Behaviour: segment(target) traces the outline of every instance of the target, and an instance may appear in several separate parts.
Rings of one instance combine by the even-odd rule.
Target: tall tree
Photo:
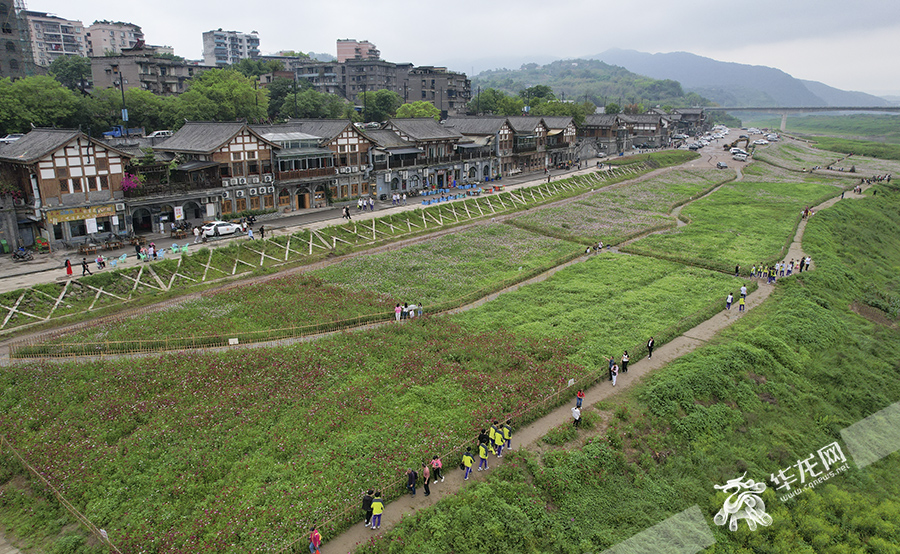
[[[231,68],[249,78],[255,77],[276,71],[284,71],[284,66],[282,62],[275,60],[257,60],[246,58],[241,60],[237,63],[232,65]]]
[[[6,133],[15,132],[27,132],[32,127],[50,127],[54,126],[71,127],[77,126],[78,100],[75,94],[51,76],[34,76],[18,79],[14,82],[7,78],[0,80],[0,132]]]
[[[245,119],[249,121],[265,119],[267,115],[268,93],[264,88],[256,89],[254,82],[233,69],[214,69],[205,72],[193,80],[188,90],[178,97],[177,117],[190,120],[209,121],[233,121],[239,119]]]
[[[617,114],[621,113],[621,109],[620,105],[614,102],[610,102],[606,104],[604,109],[606,114]]]
[[[402,98],[395,92],[386,89],[382,89],[377,91],[360,93],[358,96],[359,105],[364,107],[364,118],[368,121],[383,122],[390,118],[395,114],[397,109],[402,105]]]
[[[336,94],[320,93],[308,87],[296,94],[296,106],[293,92],[286,97],[281,109],[280,116],[286,119],[294,117],[301,118],[324,118],[329,119],[340,118],[344,113],[345,103]]]
[[[403,104],[396,111],[395,117],[400,118],[421,118],[430,117],[439,122],[441,113],[439,109],[429,102],[420,100],[415,102]]]
[[[49,65],[49,73],[58,81],[63,85],[71,90],[84,92],[86,89],[90,88],[92,76],[90,59],[82,56],[59,56]]]

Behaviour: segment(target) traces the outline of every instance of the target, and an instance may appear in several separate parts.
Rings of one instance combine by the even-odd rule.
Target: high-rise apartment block
[[[255,59],[260,56],[258,32],[254,31],[248,34],[235,31],[225,31],[220,29],[202,33],[203,41],[203,57],[204,65],[221,67],[237,63],[243,59]]]
[[[129,23],[104,21],[96,21],[86,30],[87,52],[88,57],[100,57],[110,53],[121,53],[123,49],[133,47],[140,41],[145,40],[140,26]]]
[[[337,42],[337,62],[342,63],[348,60],[358,59],[375,60],[380,60],[380,52],[375,45],[367,41],[358,41],[351,39],[339,39]]]
[[[33,75],[35,74],[35,66],[30,35],[26,18],[23,0],[17,0],[13,3],[9,0],[0,0],[0,27],[2,31],[4,46],[0,51],[0,78],[9,77],[15,78]]]
[[[25,11],[25,16],[31,36],[32,48],[35,64],[42,66],[48,66],[58,57],[68,55],[86,56],[85,30],[82,21],[68,20],[45,12]]]

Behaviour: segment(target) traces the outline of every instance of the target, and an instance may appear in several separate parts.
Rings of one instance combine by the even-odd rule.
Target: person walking
[[[611,376],[612,386],[616,386],[617,377],[619,372],[619,369],[618,365],[614,365],[612,369]]]
[[[739,312],[743,312],[745,309],[745,297],[742,296],[739,300],[738,303],[739,308]]]
[[[652,357],[652,353],[654,345],[654,340],[652,336],[651,336],[647,344],[648,352],[648,359]]]
[[[615,363],[615,359],[613,357],[610,357],[606,358],[608,361],[608,367],[609,379],[612,380],[612,369]]]
[[[264,225],[261,225],[259,229],[260,237],[262,241],[265,237],[265,230]]]
[[[583,390],[578,390],[576,394],[576,407],[579,408],[582,406],[583,400],[585,396]]]
[[[200,227],[194,227],[193,230],[194,239],[193,243],[196,244],[200,241]]]
[[[466,451],[462,458],[462,465],[465,469],[464,480],[468,480],[470,474],[474,463],[474,458],[472,455],[469,447],[467,447]]]
[[[735,270],[735,277],[739,277],[740,267],[739,265],[736,265]]]
[[[494,420],[488,431],[488,445],[492,453],[496,455],[497,453],[495,445],[495,438],[498,432],[498,424],[497,420]]]
[[[414,498],[416,494],[416,486],[418,478],[417,472],[410,468],[406,471],[407,479],[407,488],[410,493]]]
[[[429,489],[431,475],[430,470],[426,462],[424,460],[422,463],[422,472],[423,480],[424,496],[430,496],[430,487]]]
[[[309,538],[310,540],[309,549],[311,554],[320,554],[320,549],[322,542],[321,535],[314,525],[310,530],[310,534]]]
[[[805,259],[805,268],[804,268],[807,272],[810,270],[811,258],[812,257],[808,256]]]
[[[630,359],[627,351],[624,351],[622,356],[621,367],[621,372],[623,373],[627,373],[627,369]]]
[[[478,471],[482,471],[482,467],[485,470],[489,469],[488,462],[488,447],[486,442],[480,442],[479,447],[479,462]]]
[[[92,274],[89,268],[88,263],[84,257],[81,264],[83,270],[82,277],[86,274],[92,275]]]
[[[65,263],[66,272],[68,276],[72,276],[73,275],[73,271],[71,262],[68,258],[67,260],[66,258]]]
[[[508,419],[503,426],[502,430],[504,438],[505,446],[507,450],[511,450],[511,421],[512,420]]]
[[[504,441],[503,434],[501,428],[497,427],[497,429],[494,434],[494,447],[497,457],[502,457],[502,451],[505,440]]]
[[[573,425],[576,429],[579,428],[581,417],[581,412],[579,408],[575,407],[573,407],[571,411],[572,413],[573,421]]]
[[[384,509],[384,504],[381,498],[381,492],[375,492],[374,498],[372,504],[372,524],[371,528],[374,530],[379,529]]]
[[[729,293],[726,298],[726,309],[729,310],[733,301],[733,294]]]
[[[442,473],[442,462],[439,457],[436,455],[433,456],[431,464],[432,466],[434,477],[434,484],[438,484],[438,478],[442,483],[444,480]]]
[[[362,502],[362,509],[365,515],[364,527],[369,527],[372,518],[373,512],[372,506],[374,499],[372,495],[374,490],[369,489],[364,496]]]
[[[254,238],[253,228],[248,226],[247,232],[248,240],[253,240]]]
[[[395,320],[400,322],[402,309],[399,303],[397,303],[395,307]]]

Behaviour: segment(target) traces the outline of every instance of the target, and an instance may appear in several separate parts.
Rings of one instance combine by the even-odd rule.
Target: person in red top
[[[319,549],[322,543],[322,537],[314,525],[310,530],[310,540],[309,549],[311,554],[320,554]]]
[[[585,396],[584,392],[582,390],[578,390],[576,396],[576,407],[580,408],[582,406],[583,400]]]

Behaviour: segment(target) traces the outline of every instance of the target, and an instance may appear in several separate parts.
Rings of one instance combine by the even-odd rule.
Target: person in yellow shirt
[[[499,429],[497,429],[494,434],[494,446],[496,453],[497,457],[502,457],[502,451],[504,443],[504,439],[502,431]]]
[[[384,505],[383,501],[381,497],[381,492],[375,492],[374,498],[372,502],[372,529],[374,530],[380,528],[380,526],[383,510],[384,512]]]
[[[511,421],[509,418],[504,425],[502,429],[505,443],[507,450],[511,450]]]
[[[465,469],[465,473],[464,480],[468,479],[471,472],[471,469],[474,463],[474,458],[471,453],[470,448],[467,448],[466,452],[462,458],[462,463]]]
[[[489,469],[488,464],[488,444],[482,441],[479,445],[479,462],[478,471],[482,471],[482,467],[485,469]]]

